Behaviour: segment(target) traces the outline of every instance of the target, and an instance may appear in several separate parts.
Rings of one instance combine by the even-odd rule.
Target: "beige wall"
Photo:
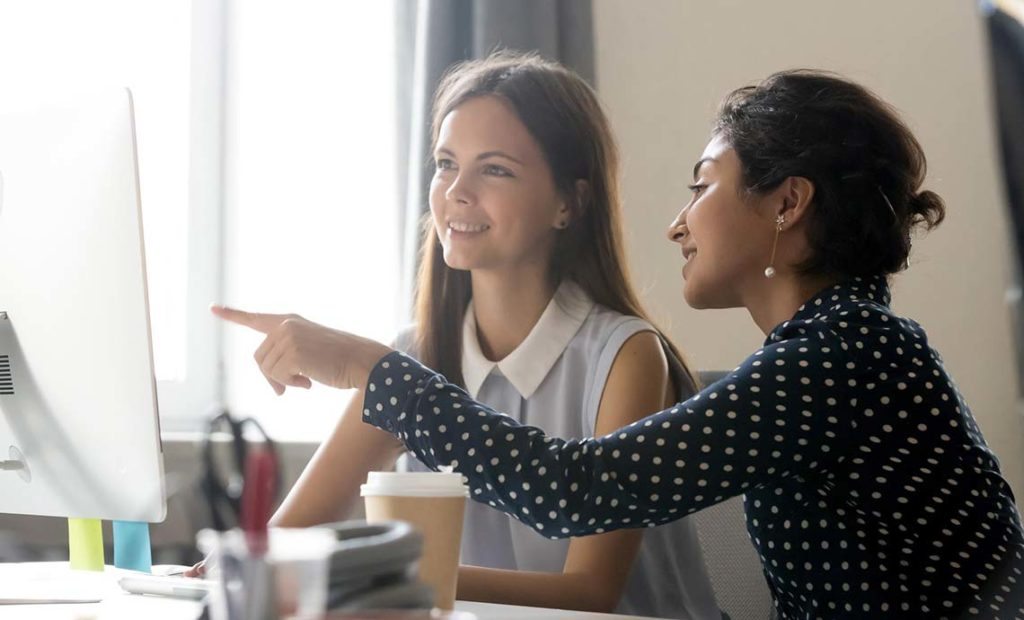
[[[961,0],[785,1],[595,0],[595,20],[599,90],[608,109],[624,154],[624,189],[632,269],[652,311],[700,368],[732,368],[764,340],[743,310],[696,312],[686,307],[681,295],[679,249],[664,241],[664,230],[688,196],[691,166],[703,148],[716,104],[726,92],[783,68],[810,67],[836,70],[864,83],[900,109],[928,153],[930,170],[926,186],[947,199],[948,221],[928,237],[915,242],[911,270],[894,280],[895,310],[922,323],[961,388],[1019,498],[1024,487],[1024,427],[1019,420],[1009,322],[1003,295],[1009,281],[1009,250],[990,119],[984,33],[973,3]]]

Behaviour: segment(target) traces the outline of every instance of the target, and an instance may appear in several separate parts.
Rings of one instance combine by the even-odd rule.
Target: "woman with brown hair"
[[[618,157],[610,129],[593,90],[571,71],[533,55],[499,54],[453,67],[439,87],[434,103],[433,142],[435,165],[417,294],[416,324],[399,335],[394,346],[426,361],[478,399],[522,422],[556,435],[585,436],[608,433],[693,393],[694,383],[679,354],[646,317],[626,275],[617,184]],[[609,533],[566,541],[552,541],[484,503],[467,506],[458,587],[459,599],[679,618],[719,618],[692,522],[685,520],[663,528]],[[323,444],[273,520],[279,526],[304,526],[345,518],[368,471],[390,467],[403,448],[395,439],[361,423],[362,393],[355,398],[331,437]],[[333,332],[300,319],[215,309],[219,316],[258,328],[275,329],[279,324],[323,361],[338,355]],[[425,468],[410,458],[410,469]],[[280,394],[285,385],[271,381]]]

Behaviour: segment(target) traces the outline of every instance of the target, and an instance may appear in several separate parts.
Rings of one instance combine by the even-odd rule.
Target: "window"
[[[42,89],[65,88],[70,92],[104,86],[129,87],[133,94],[136,123],[156,373],[162,394],[164,386],[183,384],[188,374],[186,304],[190,302],[188,264],[189,192],[190,54],[191,8],[188,2],[140,2],[132,0],[106,0],[84,3],[69,0],[58,2],[6,2],[0,10],[0,57],[4,58],[4,88]],[[213,394],[195,395],[208,401]]]
[[[288,3],[236,2],[229,11],[226,127],[225,302],[252,311],[299,313],[311,320],[388,341],[396,330],[398,254],[395,138],[394,3],[315,2],[306,0]],[[258,415],[273,437],[322,437],[333,425],[349,396],[317,385],[311,391],[293,390],[279,399],[265,382],[252,357],[263,336],[236,326],[224,331],[225,399],[237,412]]]
[[[134,95],[156,370],[163,430],[197,429],[214,404],[222,401],[240,413],[259,416],[273,435],[284,438],[321,436],[335,421],[348,396],[323,387],[278,399],[265,383],[251,357],[261,338],[240,328],[222,326],[208,314],[208,303],[218,301],[253,310],[295,312],[322,323],[386,340],[394,335],[397,319],[398,241],[394,120],[394,1],[359,3],[301,0],[285,4],[254,0],[202,0],[166,2],[132,0],[50,1],[0,4],[0,57],[4,58],[3,88],[64,85],[71,89],[105,84],[130,87]]]

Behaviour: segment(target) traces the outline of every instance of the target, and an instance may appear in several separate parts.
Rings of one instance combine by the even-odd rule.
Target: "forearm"
[[[603,587],[595,581],[594,576],[582,573],[550,573],[494,569],[472,566],[461,566],[459,570],[457,598],[461,600],[497,603],[525,606],[540,607],[609,613],[617,606],[619,596],[616,589]]]
[[[619,484],[617,478],[628,479],[635,465],[629,458],[600,459],[602,448],[596,440],[564,440],[545,436],[540,429],[521,425],[469,398],[462,390],[408,358],[397,354],[386,357],[371,375],[364,406],[364,420],[397,436],[423,463],[434,469],[447,464],[469,478],[473,498],[502,510],[547,537],[560,538],[666,522],[678,516],[658,517],[648,511],[644,501],[650,498],[632,493],[636,486]],[[622,471],[607,471],[606,466]]]
[[[473,498],[503,510],[545,536],[558,538],[666,523],[770,481],[810,473],[831,465],[847,448],[853,429],[847,418],[818,412],[795,391],[762,389],[760,366],[809,363],[800,349],[779,344],[758,351],[713,389],[709,388],[686,401],[598,439],[564,440],[545,436],[540,429],[524,426],[471,399],[465,392],[410,358],[396,353],[383,358],[370,375],[363,419],[397,436],[422,461],[433,468],[449,464],[469,479]],[[827,363],[836,370],[847,365],[839,345],[824,348],[814,363]],[[834,407],[848,397],[838,383],[858,379],[852,372],[847,376],[837,375],[836,398],[830,398],[823,404]]]
[[[346,519],[352,512],[358,499],[358,483],[355,479],[349,480],[329,476],[326,471],[318,468],[316,455],[307,467],[271,519],[271,525],[279,527],[307,527]]]
[[[359,503],[359,485],[364,482],[369,471],[389,468],[403,449],[394,438],[361,422],[359,410],[363,401],[362,394],[355,394],[332,434],[318,449],[272,519],[272,524],[281,527],[306,527],[346,519]]]

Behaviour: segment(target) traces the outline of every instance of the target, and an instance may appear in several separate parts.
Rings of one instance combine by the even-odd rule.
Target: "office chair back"
[[[772,616],[772,602],[760,560],[750,540],[746,527],[742,496],[738,496],[695,513],[694,517],[707,568],[719,606],[733,620],[766,620]],[[727,375],[727,371],[700,371],[699,376],[702,386],[708,386]]]

